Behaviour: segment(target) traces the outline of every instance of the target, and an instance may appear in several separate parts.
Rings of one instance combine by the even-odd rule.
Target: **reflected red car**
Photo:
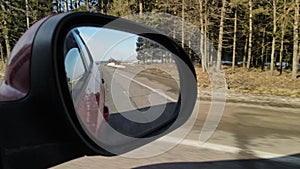
[[[83,39],[80,35],[80,33],[77,29],[73,29],[67,36],[65,43],[65,65],[66,73],[68,84],[78,118],[81,124],[86,127],[85,129],[92,133],[95,136],[100,125],[103,120],[108,120],[109,116],[108,108],[105,105],[105,94],[104,81],[101,77],[101,74],[98,67],[95,63],[88,48]]]

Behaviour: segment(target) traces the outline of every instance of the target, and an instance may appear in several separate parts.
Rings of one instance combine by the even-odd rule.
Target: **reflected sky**
[[[67,77],[70,79],[68,80],[73,80],[77,78],[82,75],[85,71],[85,69],[83,63],[81,59],[79,50],[77,48],[73,48],[67,53],[65,62],[65,66]]]
[[[95,61],[107,61],[112,58],[113,59],[126,62],[127,61],[136,61],[137,52],[136,51],[136,44],[138,36],[136,35],[120,31],[105,28],[91,27],[81,27],[77,29],[80,31],[80,34],[86,43]]]

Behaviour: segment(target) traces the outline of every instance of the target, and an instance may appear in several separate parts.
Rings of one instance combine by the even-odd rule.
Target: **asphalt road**
[[[236,169],[271,169],[300,168],[300,112],[298,108],[280,107],[252,104],[233,102],[235,103],[226,103],[222,118],[216,130],[210,139],[204,143],[200,143],[199,139],[200,133],[208,114],[210,106],[210,102],[206,100],[202,101],[198,100],[199,105],[198,115],[192,129],[184,140],[178,143],[175,147],[168,151],[151,157],[143,158],[129,158],[126,154],[122,156],[110,157],[94,156],[96,157],[83,157],[60,165],[52,168],[60,169],[73,168],[89,168],[93,169],[104,168],[109,169],[122,168],[124,169],[133,168],[143,169],[162,168],[179,168],[196,169],[200,168],[217,169],[229,168]],[[163,87],[163,83],[157,84],[159,82],[155,81],[147,81],[149,86],[156,87],[160,87],[168,97],[173,98],[174,91]],[[176,143],[174,136],[167,135],[163,141],[156,143],[158,144],[167,145]],[[137,77],[133,78],[139,82],[147,82],[141,77]],[[133,87],[136,90],[140,85],[132,83]],[[146,99],[144,96],[139,96],[139,100]],[[146,102],[143,102],[137,105],[143,106]],[[142,92],[147,94],[151,91],[146,91]],[[138,102],[134,100],[130,102]]]
[[[128,66],[124,69],[116,69],[111,67],[105,66],[101,66],[102,77],[105,81],[106,95],[106,105],[109,109],[111,113],[128,111],[130,110],[148,107],[155,105],[164,104],[172,102],[177,102],[179,95],[179,85],[177,81],[173,78],[169,76],[155,73],[155,72],[142,70],[144,68],[139,68],[135,66]]]
[[[177,82],[168,73],[160,71],[160,74],[155,72],[159,70],[153,68],[153,65],[147,65],[147,69],[139,64],[137,65],[126,65],[126,68],[117,68],[104,65],[100,66],[100,71],[105,82],[105,104],[108,108],[110,113],[110,117],[108,121],[100,124],[97,134],[106,145],[115,146],[122,144],[126,144],[132,141],[128,136],[136,138],[143,136],[156,130],[161,126],[167,123],[169,118],[172,114],[175,118],[175,110],[179,95],[179,88]],[[115,151],[110,149],[110,151]]]

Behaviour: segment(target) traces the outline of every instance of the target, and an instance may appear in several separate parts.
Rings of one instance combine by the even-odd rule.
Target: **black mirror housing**
[[[87,155],[101,155],[110,156],[118,154],[108,151],[94,142],[82,128],[78,120],[69,91],[64,64],[64,40],[71,29],[81,26],[88,26],[103,27],[141,35],[159,43],[177,56],[176,58],[180,75],[181,92],[176,111],[177,115],[175,119],[170,119],[168,124],[162,127],[158,130],[144,137],[149,139],[134,142],[128,145],[124,145],[116,148],[121,149],[120,153],[124,153],[134,149],[154,140],[174,130],[182,125],[190,116],[193,110],[197,95],[197,85],[195,71],[187,55],[179,45],[168,37],[155,30],[128,20],[118,18],[99,14],[77,12],[60,14],[49,17],[44,20],[35,31],[34,38],[31,45],[30,62],[29,67],[22,71],[28,71],[30,77],[17,83],[29,82],[28,89],[22,97],[0,101],[0,135],[0,149],[1,153],[0,160],[0,167],[5,168],[21,168],[25,166],[28,168],[44,168],[49,167],[80,157]],[[7,72],[6,76],[10,76]]]

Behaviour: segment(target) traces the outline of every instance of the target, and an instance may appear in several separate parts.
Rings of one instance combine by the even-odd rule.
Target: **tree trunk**
[[[4,23],[3,27],[4,25],[3,31],[4,41],[5,39],[6,53],[7,54],[6,58],[9,58],[10,56],[11,49],[10,45],[9,40],[10,39],[8,33],[7,23],[4,19]]]
[[[215,50],[215,48],[211,42],[209,45],[209,51],[208,49],[209,53],[210,63],[209,61],[210,65],[210,66],[214,67],[217,66],[213,63],[216,61],[215,58],[216,60],[215,56],[216,58],[216,53],[214,52],[217,52],[213,50]],[[214,32],[212,30],[210,33],[210,37],[213,37],[214,36]]]
[[[217,60],[217,65],[216,70],[219,71],[221,70],[221,66],[222,54],[223,41],[224,27],[225,11],[226,0],[222,0],[221,16],[220,21],[219,36],[218,43]]]
[[[97,3],[100,3],[100,8],[101,6],[100,12],[103,13],[104,13],[104,0],[99,0],[101,1]]]
[[[246,68],[246,63],[247,53],[248,47],[247,49],[248,45],[248,38],[246,35],[246,38],[244,48],[243,62],[243,68]]]
[[[70,0],[70,6],[69,10],[72,11],[73,11],[73,0]]]
[[[75,0],[74,8],[77,9],[78,8],[78,4],[77,0]]]
[[[86,10],[89,11],[90,11],[89,4],[89,0],[86,0],[85,2]]]
[[[139,14],[142,15],[143,11],[143,0],[139,0]]]
[[[263,32],[263,37],[262,44],[261,49],[262,47],[261,54],[261,70],[264,71],[264,67],[265,59],[264,60],[265,56],[264,58],[265,46],[265,38],[266,30],[264,27]]]
[[[57,4],[57,13],[64,12],[63,10],[62,12],[62,4],[61,0],[56,0]]]
[[[283,58],[284,46],[285,29],[285,19],[283,19],[281,23],[281,41],[280,54],[280,58],[279,62],[280,66],[280,75],[282,75],[283,68],[282,65]],[[286,15],[286,0],[284,0],[284,7],[283,7],[284,9],[283,14]]]
[[[5,41],[6,51],[6,58],[8,59],[10,55],[11,49],[9,41],[10,39],[8,33],[9,33],[8,30],[7,25],[7,21],[5,20],[3,20],[2,31],[3,36]],[[6,11],[6,10],[3,4],[1,4],[1,7],[2,11]]]
[[[205,0],[205,4],[204,15],[205,13],[204,20],[204,35],[203,33],[204,39],[204,54],[206,65],[207,66],[208,66],[209,60],[208,49],[209,45],[208,43],[208,39],[206,35],[208,34],[208,11],[207,13],[208,9],[207,11],[208,0]]]
[[[234,35],[233,44],[233,48],[232,63],[232,70],[236,69],[235,68],[236,56],[236,49],[237,33],[237,18],[238,10],[238,6],[237,4],[235,10],[234,25]]]
[[[295,10],[294,21],[294,25],[293,30],[294,28],[294,35],[293,44],[294,42],[293,49],[293,63],[292,78],[297,78],[298,69],[299,59],[298,53],[299,47],[298,41],[299,41],[299,10],[299,0],[295,0]]]
[[[26,15],[25,13],[26,17],[26,24],[28,30],[30,25],[29,20],[29,13],[28,0],[25,0],[25,1]]]
[[[253,29],[253,25],[252,21],[253,13],[252,15],[253,10],[252,7],[253,9],[253,4],[252,0],[249,0],[249,35],[248,50],[248,55],[247,68],[249,71],[251,63],[252,51],[252,39]]]
[[[182,48],[184,48],[185,36],[184,38],[185,34],[184,31],[185,17],[185,0],[182,0],[182,26],[181,24],[182,28],[182,31],[181,29],[182,33]]]
[[[57,13],[58,11],[58,1],[57,0],[53,0],[52,3],[52,11],[53,13]]]
[[[107,15],[109,8],[110,10],[111,0],[108,0],[105,5],[105,12]]]
[[[203,13],[203,5],[202,0],[199,0],[199,5],[200,21],[200,33],[201,31],[200,38],[200,47],[201,61],[202,71],[205,72],[206,58],[206,56],[204,54],[204,42],[205,44],[204,39],[204,28]]]
[[[4,65],[5,63],[5,62],[3,50],[2,44],[0,42],[0,56],[1,60],[3,63]]]
[[[68,6],[68,0],[64,0],[64,12],[68,12],[69,11]]]
[[[272,42],[271,58],[270,67],[271,74],[273,77],[274,73],[275,57],[276,39],[277,26],[276,19],[276,0],[273,0],[273,27]]]

